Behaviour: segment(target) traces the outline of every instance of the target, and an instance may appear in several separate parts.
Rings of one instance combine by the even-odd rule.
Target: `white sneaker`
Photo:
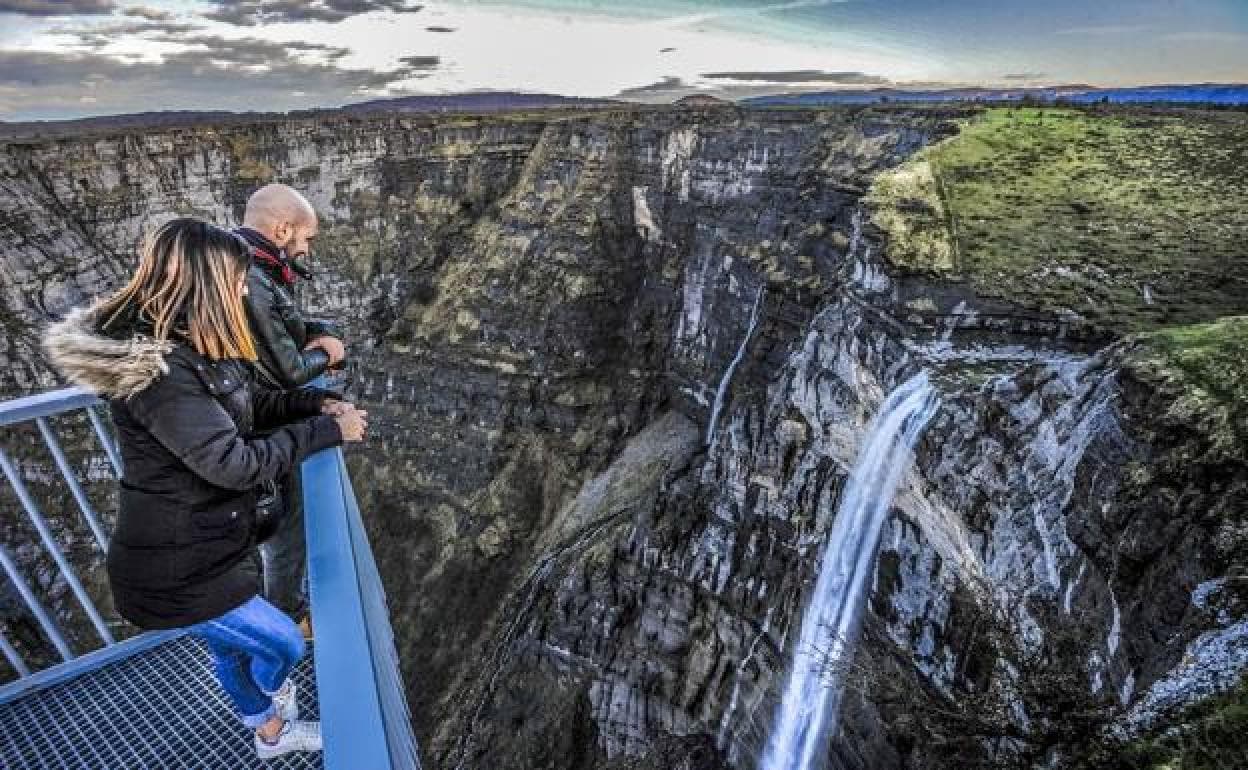
[[[271,744],[263,740],[258,734],[254,734],[254,742],[257,755],[260,759],[271,759],[293,751],[319,751],[323,748],[319,721],[289,721],[284,724],[276,742]]]
[[[288,722],[298,721],[300,714],[297,698],[297,686],[292,679],[288,678],[283,685],[272,697],[273,704],[279,717]]]

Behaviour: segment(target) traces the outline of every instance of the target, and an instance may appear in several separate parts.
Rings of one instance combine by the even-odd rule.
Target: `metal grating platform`
[[[264,762],[255,758],[250,731],[241,725],[215,678],[209,654],[200,641],[183,636],[130,657],[101,666],[78,677],[23,696],[0,707],[0,769],[9,770],[44,768],[83,770],[160,770],[182,768],[240,770],[247,767],[277,770],[322,768],[321,753],[297,753]],[[318,719],[315,676],[310,651],[295,670],[302,719]]]

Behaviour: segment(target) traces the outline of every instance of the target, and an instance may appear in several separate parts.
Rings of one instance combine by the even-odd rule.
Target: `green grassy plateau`
[[[1248,313],[1248,113],[1227,111],[1115,109],[1108,110],[1019,107],[990,108],[965,121],[960,134],[925,149],[909,162],[879,178],[869,196],[873,222],[888,235],[888,258],[900,268],[965,282],[978,294],[1007,299],[1029,308],[1065,315],[1075,313],[1107,332],[1118,334],[1210,321],[1225,315]]]

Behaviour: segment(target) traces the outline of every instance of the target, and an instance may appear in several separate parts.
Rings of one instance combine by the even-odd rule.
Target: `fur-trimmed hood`
[[[99,332],[99,302],[70,311],[65,320],[49,325],[44,337],[44,348],[53,366],[74,384],[87,388],[106,398],[128,398],[142,391],[169,370],[164,357],[173,350],[173,343],[138,334],[128,338],[114,339]]]

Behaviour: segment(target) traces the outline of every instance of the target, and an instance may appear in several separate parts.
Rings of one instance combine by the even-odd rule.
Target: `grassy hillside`
[[[1231,456],[1241,456],[1248,437],[1248,316],[1225,317],[1213,323],[1168,328],[1140,335],[1126,362],[1143,379],[1163,387],[1176,396],[1169,407],[1170,417],[1203,428],[1214,440],[1214,448]]]
[[[966,121],[959,135],[926,149],[909,163],[878,179],[869,197],[875,223],[888,234],[888,256],[896,266],[967,282],[976,292],[1056,313],[1075,313],[1112,332],[1123,333],[1207,321],[1248,309],[1248,114],[1230,112],[1115,110],[1004,107],[988,109]]]

